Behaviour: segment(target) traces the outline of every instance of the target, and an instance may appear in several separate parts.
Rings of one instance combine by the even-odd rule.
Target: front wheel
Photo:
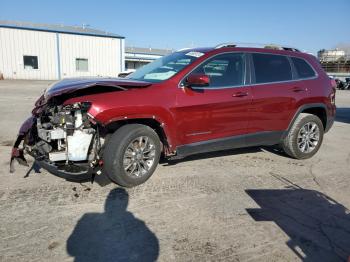
[[[158,164],[161,153],[161,147],[159,138],[156,132],[151,128],[147,126],[139,124],[130,124],[121,127],[114,133],[108,141],[103,154],[104,162],[104,170],[109,178],[114,182],[125,187],[132,187],[143,183],[151,177]]]
[[[322,144],[324,132],[324,128],[321,120],[316,116],[312,114],[302,113],[296,119],[284,140],[282,146],[285,152],[290,156],[297,159],[306,159],[311,157],[316,154]]]

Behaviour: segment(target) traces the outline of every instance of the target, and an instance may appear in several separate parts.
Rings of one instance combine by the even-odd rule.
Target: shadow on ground
[[[338,122],[346,123],[350,124],[350,108],[337,108],[336,113],[336,119],[334,119]]]
[[[67,241],[67,250],[68,254],[74,257],[76,262],[102,261],[155,261],[159,254],[159,243],[157,237],[147,227],[144,222],[134,217],[133,214],[126,210],[128,203],[129,196],[125,189],[117,188],[110,192],[106,200],[104,213],[86,213],[78,222],[72,233]]]
[[[187,162],[204,159],[235,155],[240,154],[255,153],[265,151],[281,156],[285,157],[289,157],[284,152],[279,146],[265,146],[263,147],[254,147],[235,149],[231,149],[227,150],[204,153],[193,155],[191,155],[182,159],[175,160],[161,159],[159,163],[165,166],[170,166],[175,165],[182,162]],[[113,183],[108,177],[106,173],[102,172],[101,174],[93,177],[93,179],[88,175],[86,179],[75,179],[74,175],[73,177],[58,175],[52,172],[51,174],[59,177],[71,182],[75,183],[79,183],[90,182],[92,181],[98,184],[99,186],[104,187],[112,183]],[[27,178],[33,173],[41,173],[41,167],[36,160],[34,161],[31,166],[26,173],[24,177]]]
[[[177,163],[194,161],[197,160],[214,158],[219,157],[237,155],[241,154],[254,153],[265,151],[281,156],[290,158],[289,157],[289,156],[285,154],[283,150],[277,145],[273,146],[269,146],[253,147],[243,148],[233,149],[203,153],[188,156],[182,159],[174,160],[168,160],[164,159],[160,161],[160,164],[162,164],[165,166],[176,165]]]
[[[290,240],[286,243],[291,250],[303,261],[345,261],[350,255],[350,213],[348,209],[339,203],[325,195],[317,191],[298,188],[292,189],[270,190],[246,190],[247,193],[261,208],[247,209],[247,211],[254,220],[259,222],[268,221],[274,222],[289,236]]]
[[[188,162],[197,160],[213,158],[226,156],[233,155],[249,153],[262,152],[261,148],[257,147],[252,147],[250,148],[230,149],[228,150],[216,151],[204,153],[194,154],[196,155],[191,155],[181,159],[176,159],[172,160],[162,159],[160,163],[166,166],[175,165],[182,162]]]

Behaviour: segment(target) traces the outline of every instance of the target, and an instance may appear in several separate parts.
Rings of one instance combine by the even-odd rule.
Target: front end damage
[[[96,173],[101,167],[100,152],[103,141],[99,134],[99,126],[87,112],[90,106],[89,102],[83,102],[70,105],[56,105],[46,106],[38,116],[33,116],[24,122],[22,126],[12,151],[10,168],[10,172],[14,172],[14,159],[23,165],[27,165],[24,155],[24,151],[36,159],[39,165],[56,175],[69,179],[73,179],[82,176],[89,178],[89,175]],[[19,147],[23,140],[23,148]]]
[[[87,101],[76,102],[71,104],[66,104],[67,100],[93,94],[97,94],[120,91],[125,91],[129,88],[144,87],[151,85],[146,82],[115,79],[75,79],[73,80],[63,80],[54,84],[38,99],[32,112],[32,116],[25,121],[22,125],[12,150],[10,165],[10,171],[12,174],[15,170],[15,161],[22,165],[28,166],[24,153],[31,155],[41,167],[53,174],[71,181],[76,181],[87,180],[92,178],[101,171],[103,163],[102,158],[102,147],[105,141],[106,133],[103,125],[100,124],[88,113],[91,103]]]

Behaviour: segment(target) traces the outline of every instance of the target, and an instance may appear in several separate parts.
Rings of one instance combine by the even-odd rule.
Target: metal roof
[[[125,47],[125,52],[128,53],[144,54],[153,55],[158,55],[163,56],[169,54],[173,52],[173,50],[167,49],[148,48],[133,47]]]
[[[83,35],[101,37],[115,38],[124,39],[125,37],[115,34],[85,26],[71,26],[52,24],[46,24],[26,22],[4,20],[0,20],[0,27],[7,28],[19,29],[39,31],[47,32],[62,33],[68,34]]]

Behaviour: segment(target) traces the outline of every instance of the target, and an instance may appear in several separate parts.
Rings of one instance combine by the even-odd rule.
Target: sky
[[[314,54],[321,49],[328,49],[340,46],[350,46],[350,24],[349,20],[350,0],[238,0],[146,0],[112,1],[102,0],[96,1],[64,0],[54,1],[20,0],[4,1],[0,5],[0,20],[10,20],[69,25],[78,25],[87,24],[91,27],[125,36],[127,46],[162,48],[175,49],[200,46],[204,47],[211,46],[226,42],[247,43],[271,43],[292,46]]]

